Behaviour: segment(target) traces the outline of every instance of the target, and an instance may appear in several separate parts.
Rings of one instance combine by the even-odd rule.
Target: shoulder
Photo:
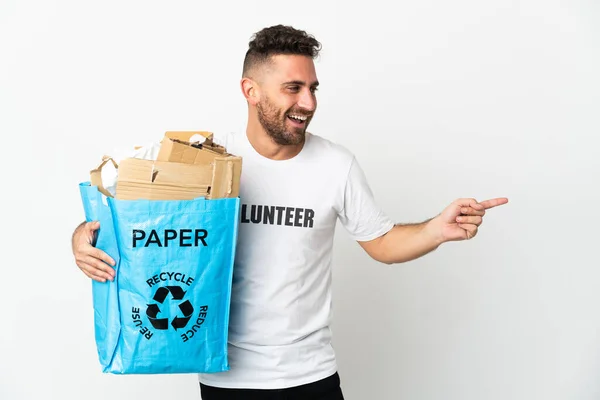
[[[354,159],[354,154],[346,147],[329,139],[327,139],[319,135],[308,133],[310,135],[309,142],[312,150],[320,156],[326,157],[329,162],[334,161],[338,161],[344,164],[350,164]]]

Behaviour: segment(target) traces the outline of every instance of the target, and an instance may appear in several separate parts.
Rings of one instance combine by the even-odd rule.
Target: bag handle
[[[110,160],[115,168],[118,169],[118,165],[112,157],[108,156],[103,156],[102,160],[103,160],[101,164],[96,168],[90,171],[91,185],[96,186],[101,193],[108,197],[113,197],[109,191],[105,189],[102,183],[101,172],[104,167]]]

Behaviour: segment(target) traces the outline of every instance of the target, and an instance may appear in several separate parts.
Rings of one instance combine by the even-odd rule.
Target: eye
[[[289,90],[292,92],[298,92],[300,88],[299,86],[289,86],[288,89]]]
[[[318,90],[318,88],[317,87],[313,87],[312,86],[311,91],[313,94],[317,92]]]

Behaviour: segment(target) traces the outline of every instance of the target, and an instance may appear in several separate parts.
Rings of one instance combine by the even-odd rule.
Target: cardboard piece
[[[239,196],[239,181],[241,173],[242,163],[241,157],[237,157],[228,153],[224,147],[213,142],[213,133],[204,131],[167,131],[162,141],[161,146],[157,157],[157,161],[182,163],[198,165],[212,165],[214,174],[211,183],[211,188],[207,198],[235,197]],[[204,136],[205,140],[202,144],[191,143],[191,138],[197,135]]]
[[[90,182],[92,186],[97,186],[99,191],[106,196],[112,197],[112,195],[103,185],[101,173],[103,167],[110,161],[111,161],[115,169],[118,169],[118,166],[114,160],[108,156],[104,156],[101,164],[96,168],[90,171]]]
[[[111,196],[102,186],[101,169],[110,159],[119,171],[116,188],[116,198],[123,200],[147,199],[152,200],[186,200],[202,197],[209,199],[238,197],[242,162],[241,158],[227,153],[225,148],[213,143],[211,132],[172,132],[165,133],[156,161],[132,158],[123,159],[118,167],[113,159],[108,158],[97,168],[91,171],[91,183],[99,188],[104,195]],[[200,145],[188,142],[195,133],[206,137],[205,142]]]
[[[116,193],[116,199],[129,200],[145,199],[154,200],[186,200],[207,196],[213,173],[213,168],[209,165],[197,165],[128,158],[120,162],[117,182]]]
[[[131,158],[123,160],[120,164],[116,190],[116,198],[126,200],[144,199],[155,200],[185,200],[203,197],[210,199],[239,197],[239,172],[241,172],[241,157],[221,158],[216,159],[214,163],[204,165],[156,161]]]
[[[212,163],[216,156],[227,155],[224,148],[214,143],[212,133],[200,131],[171,131],[165,133],[157,158],[158,161],[173,162],[179,162],[191,164],[203,164]],[[192,144],[190,141],[194,135],[199,135],[205,137],[204,143],[200,144]]]

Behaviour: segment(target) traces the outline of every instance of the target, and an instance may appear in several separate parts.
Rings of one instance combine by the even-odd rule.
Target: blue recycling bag
[[[227,355],[228,324],[233,266],[237,237],[237,225],[239,214],[239,198],[179,200],[119,200],[105,196],[87,181],[79,185],[87,222],[96,220],[100,222],[96,245],[116,261],[114,282],[92,282],[96,346],[103,372],[119,374],[208,373],[227,371],[229,367]]]

